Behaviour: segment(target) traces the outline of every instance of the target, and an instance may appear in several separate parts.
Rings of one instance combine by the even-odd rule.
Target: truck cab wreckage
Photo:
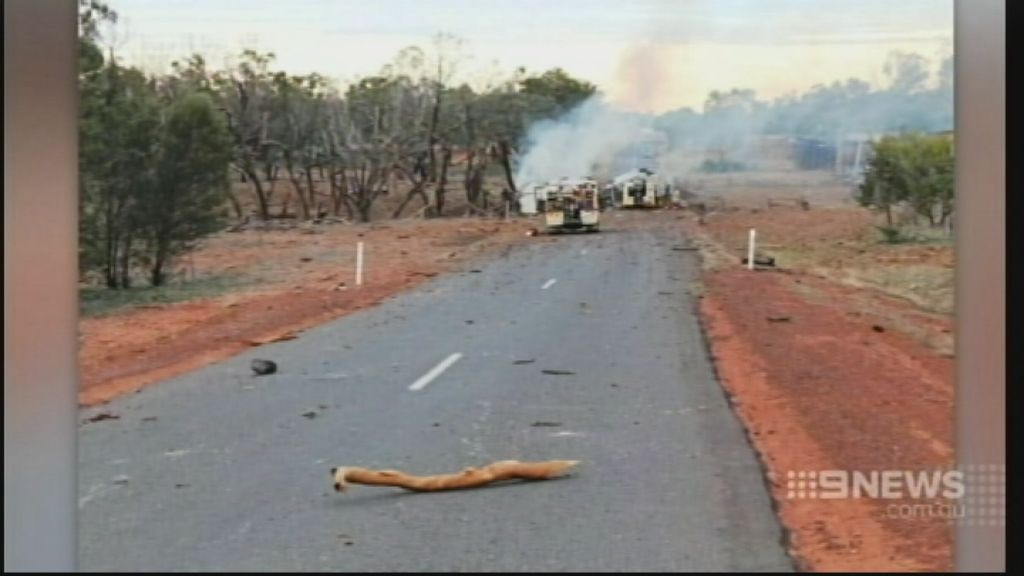
[[[594,179],[586,178],[582,179],[564,179],[553,186],[547,188],[543,208],[546,228],[550,232],[559,232],[567,230],[581,230],[587,232],[598,232],[599,226],[601,204],[598,183]]]

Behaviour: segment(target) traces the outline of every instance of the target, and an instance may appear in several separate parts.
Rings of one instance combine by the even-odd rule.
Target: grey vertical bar
[[[1005,280],[1005,3],[1000,0],[960,0],[955,3],[956,192],[957,268],[956,312],[957,316],[957,451],[960,464],[990,465],[1005,464]],[[960,524],[956,532],[955,564],[958,571],[1005,571],[1005,526]]]
[[[76,566],[76,476],[75,472],[77,361],[77,102],[76,69],[77,5],[75,0],[4,0],[4,409],[4,571],[73,571]]]

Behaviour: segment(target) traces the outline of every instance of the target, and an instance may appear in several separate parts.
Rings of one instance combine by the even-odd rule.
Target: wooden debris
[[[513,460],[497,461],[481,468],[466,468],[457,473],[426,476],[417,476],[394,470],[378,470],[356,467],[335,467],[331,469],[335,492],[345,492],[351,484],[399,487],[412,492],[425,492],[474,488],[497,482],[508,480],[543,480],[555,478],[580,463],[574,460],[557,460],[542,462],[522,462]]]
[[[261,346],[270,343],[293,340],[299,337],[295,332],[288,332],[283,334],[261,339],[256,339],[248,340],[247,343],[251,346]]]

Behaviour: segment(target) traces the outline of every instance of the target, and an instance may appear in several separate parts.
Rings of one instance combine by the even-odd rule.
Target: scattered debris
[[[531,424],[531,427],[558,427],[562,426],[562,423],[558,422],[537,421]]]
[[[754,261],[755,266],[775,267],[775,257],[759,256],[755,256]],[[748,263],[748,258],[743,256],[742,263],[744,265]]]
[[[254,373],[258,375],[266,375],[275,373],[277,370],[277,366],[275,362],[269,360],[259,359],[254,359],[251,363],[251,367]]]
[[[555,460],[543,462],[522,462],[513,460],[497,461],[481,468],[466,468],[457,473],[427,476],[417,476],[394,470],[377,470],[355,467],[335,467],[331,469],[335,492],[346,492],[350,483],[357,484],[399,487],[413,492],[425,492],[472,488],[506,480],[543,480],[555,478],[581,462],[574,460]]]
[[[573,375],[576,373],[572,371],[562,370],[544,369],[541,373],[552,375]]]
[[[120,419],[120,416],[107,412],[103,412],[91,417],[86,419],[86,422],[97,422],[107,420],[115,420]]]

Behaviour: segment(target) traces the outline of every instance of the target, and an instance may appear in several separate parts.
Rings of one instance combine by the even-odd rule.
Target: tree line
[[[753,90],[737,88],[726,91],[713,91],[707,96],[702,111],[682,108],[661,114],[654,121],[654,127],[666,133],[675,147],[694,145],[736,150],[755,135],[788,135],[834,142],[838,136],[853,133],[933,132],[953,130],[953,56],[945,58],[931,71],[931,62],[921,54],[893,51],[887,59],[882,70],[888,85],[880,87],[858,78],[817,85],[802,93],[787,95],[770,100],[759,99]]]
[[[398,218],[415,202],[435,216],[445,215],[447,194],[460,191],[471,210],[487,210],[489,195],[484,178],[492,168],[504,176],[500,197],[515,201],[512,158],[528,126],[539,119],[558,117],[595,93],[597,87],[557,69],[530,75],[523,68],[482,88],[454,82],[462,43],[455,37],[438,35],[429,51],[413,46],[402,51],[378,74],[360,79],[340,90],[321,74],[294,75],[274,68],[275,54],[244,50],[234,64],[215,70],[198,54],[172,64],[170,73],[155,76],[119,62],[112,48],[104,54],[99,35],[100,23],[116,24],[117,13],[100,0],[80,0],[79,75],[80,103],[80,265],[82,272],[99,273],[108,288],[129,288],[138,269],[144,270],[151,285],[165,284],[169,262],[224,225],[226,219],[249,217],[231,185],[233,179],[252,187],[256,219],[270,219],[274,199],[284,212],[294,203],[296,217],[306,220],[331,215],[369,222],[375,203],[383,196],[401,189],[403,196],[391,215]]]

